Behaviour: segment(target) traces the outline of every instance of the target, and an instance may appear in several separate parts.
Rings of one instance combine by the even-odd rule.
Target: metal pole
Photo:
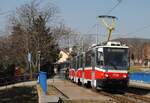
[[[84,36],[82,36],[81,39],[82,44],[81,45],[81,51],[83,54],[84,50]]]
[[[98,23],[96,26],[96,36],[97,34],[96,39],[96,44],[98,44]]]
[[[84,74],[85,62],[85,52],[83,52],[82,61],[83,62],[82,67],[82,86],[84,86]]]
[[[70,34],[68,34],[68,52],[70,49]]]
[[[40,72],[40,59],[41,51],[38,51],[38,72]]]
[[[91,58],[92,62],[92,84],[91,82],[92,88],[94,88],[94,84],[95,74],[95,52],[92,52]]]
[[[31,58],[31,54],[32,53],[28,52],[28,60],[30,73],[30,79],[32,79],[32,74],[31,61],[32,61]]]
[[[31,76],[30,78],[32,81],[32,73],[31,62],[29,62],[29,63],[30,75]]]

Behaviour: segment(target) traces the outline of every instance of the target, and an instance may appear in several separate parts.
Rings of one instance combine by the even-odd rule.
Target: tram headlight
[[[109,75],[107,74],[105,74],[105,77],[109,77]]]
[[[123,75],[123,78],[126,78],[127,76],[128,75]]]

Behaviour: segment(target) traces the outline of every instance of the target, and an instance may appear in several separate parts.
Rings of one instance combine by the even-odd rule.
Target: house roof
[[[66,62],[69,57],[70,53],[64,50],[61,50],[59,54],[60,58],[57,62],[57,63],[61,63]]]

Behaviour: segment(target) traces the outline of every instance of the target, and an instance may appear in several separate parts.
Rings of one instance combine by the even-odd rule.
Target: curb
[[[45,94],[42,89],[40,85],[41,84],[37,84],[38,100],[38,103],[59,103],[57,102],[61,99],[57,96],[55,95],[45,95]]]

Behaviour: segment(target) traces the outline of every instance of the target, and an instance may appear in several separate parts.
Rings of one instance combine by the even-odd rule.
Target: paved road
[[[90,89],[84,88],[73,83],[69,81],[65,80],[58,79],[54,79],[54,81],[52,80],[48,80],[48,85],[52,85],[54,86],[65,95],[68,97],[67,101],[69,100],[74,101],[78,101],[76,100],[82,101],[80,100],[87,101],[98,101],[93,103],[110,103],[111,100],[112,102],[112,98],[106,97],[108,96],[101,95],[98,93],[94,92]]]

